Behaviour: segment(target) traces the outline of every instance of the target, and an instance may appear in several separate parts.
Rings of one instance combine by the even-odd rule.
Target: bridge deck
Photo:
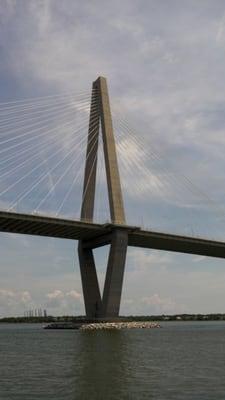
[[[225,258],[225,242],[214,241],[205,239],[192,237],[175,235],[163,233],[139,230],[141,231],[134,232],[129,235],[129,245],[142,248],[149,248],[161,250],[169,251],[192,254],[201,255],[220,258]]]
[[[23,214],[7,212],[0,212],[0,231],[5,232],[18,233],[31,235],[46,236],[50,237],[70,239],[74,240],[95,238],[97,236],[108,232],[108,230],[105,230],[102,225],[78,221],[69,220],[36,215]]]
[[[76,240],[90,240],[103,237],[107,237],[118,225],[108,224],[96,224],[92,223],[47,217],[43,216],[4,212],[0,211],[0,231],[4,232],[43,236]],[[210,240],[185,236],[174,235],[170,234],[150,231],[146,231],[130,226],[121,226],[121,228],[128,230],[128,245],[143,248],[147,248],[170,251],[208,256],[221,258],[225,258],[225,242],[214,241]]]

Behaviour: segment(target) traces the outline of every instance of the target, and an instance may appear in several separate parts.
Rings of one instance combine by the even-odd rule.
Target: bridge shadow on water
[[[73,389],[74,399],[123,399],[127,398],[129,390],[130,369],[128,365],[129,353],[129,349],[125,331],[114,331],[112,332],[83,332],[77,338],[76,346],[79,350],[76,358],[74,358],[74,371],[76,375],[73,380]]]

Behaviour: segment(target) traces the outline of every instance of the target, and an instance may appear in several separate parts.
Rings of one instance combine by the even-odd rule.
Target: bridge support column
[[[89,318],[98,318],[102,303],[101,298],[95,264],[93,250],[89,248],[84,248],[83,241],[80,241],[78,247],[78,251],[80,266],[82,284],[86,315]]]
[[[102,303],[102,309],[101,313],[102,318],[109,318],[118,317],[119,313],[121,298],[123,281],[127,250],[128,240],[128,235],[126,231],[122,230],[115,230],[112,236],[112,239],[108,262],[105,282]]]

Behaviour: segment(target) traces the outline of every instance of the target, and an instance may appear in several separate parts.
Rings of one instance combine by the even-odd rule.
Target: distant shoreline
[[[127,322],[155,321],[159,322],[166,321],[225,321],[225,314],[221,313],[216,313],[214,314],[186,314],[164,315],[154,315],[148,316],[144,315],[140,316],[122,316],[116,319],[116,321]],[[0,323],[40,323],[63,322],[69,322],[84,323],[93,322],[93,320],[89,320],[84,316],[56,316],[36,317],[6,317],[0,318]]]

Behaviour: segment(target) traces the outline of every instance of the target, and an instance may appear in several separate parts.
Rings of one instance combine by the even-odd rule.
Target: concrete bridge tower
[[[78,250],[82,282],[86,314],[88,318],[118,318],[119,312],[128,240],[128,234],[125,226],[125,215],[120,180],[110,106],[106,78],[100,77],[93,82],[88,135],[83,190],[83,195],[81,213],[81,220],[93,222],[96,183],[98,138],[101,124],[108,193],[111,222],[115,225],[111,234],[102,236],[96,239],[87,241],[79,240]],[[110,243],[110,248],[104,287],[102,299],[101,298],[98,281],[94,257],[93,249],[97,247],[103,246]]]

